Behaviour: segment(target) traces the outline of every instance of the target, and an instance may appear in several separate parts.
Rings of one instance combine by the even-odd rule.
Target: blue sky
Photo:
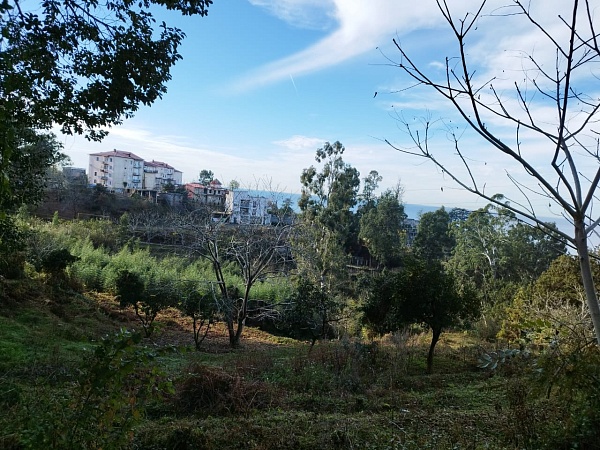
[[[399,128],[393,112],[400,112],[409,120],[425,117],[456,119],[455,114],[443,101],[424,90],[399,91],[411,82],[386,60],[400,58],[391,40],[396,37],[422,67],[439,76],[445,56],[456,54],[456,48],[434,0],[409,1],[400,0],[215,0],[207,17],[182,17],[174,13],[157,12],[157,18],[184,30],[188,36],[180,49],[183,59],[173,68],[167,94],[150,108],[141,108],[134,118],[113,129],[102,143],[91,143],[80,137],[60,137],[75,166],[87,167],[87,153],[117,149],[137,153],[141,158],[165,161],[183,172],[184,181],[194,181],[201,169],[211,169],[225,185],[235,178],[244,186],[299,193],[301,170],[315,163],[313,154],[326,141],[341,141],[347,148],[343,158],[365,176],[373,169],[383,175],[382,189],[400,182],[405,188],[404,201],[408,203],[477,209],[487,202],[464,192],[430,163],[397,152],[381,141],[386,138],[400,146],[410,146],[409,138]],[[545,51],[544,38],[529,32],[524,23],[511,18],[486,17],[470,44],[470,53],[482,78],[497,70],[504,74],[500,86],[509,92],[514,79],[523,79],[522,50],[552,64],[554,55]],[[511,161],[501,160],[496,151],[466,132],[460,144],[471,154],[474,169],[486,185],[486,192],[519,193],[505,174],[519,175]],[[531,6],[538,19],[560,33],[561,25],[555,18],[567,2],[560,0],[533,0]],[[473,0],[450,1],[458,17],[480,4]],[[543,155],[545,142],[524,137],[533,158]],[[439,152],[452,159],[452,145],[440,131],[436,144]],[[552,216],[544,198],[539,215]],[[542,103],[539,114],[548,114],[550,124],[553,113]],[[500,1],[489,1],[489,11],[496,11]],[[515,130],[497,128],[509,138]]]

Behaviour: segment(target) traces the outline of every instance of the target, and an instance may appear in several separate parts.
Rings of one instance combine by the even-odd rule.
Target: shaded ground
[[[111,376],[128,367],[129,358],[141,366],[123,378],[105,378],[89,368],[90,349],[96,348],[101,337],[123,328],[140,328],[132,310],[121,310],[112,296],[95,293],[81,295],[40,284],[29,285],[0,279],[0,405],[6,413],[0,420],[0,448],[36,448],[41,438],[45,448],[70,448],[209,449],[487,449],[538,448],[536,438],[551,422],[555,406],[527,401],[530,389],[517,370],[493,376],[476,368],[481,342],[463,333],[445,333],[437,348],[433,375],[424,374],[429,336],[405,334],[369,342],[351,339],[319,343],[311,350],[309,344],[275,337],[252,328],[245,329],[240,349],[230,350],[225,327],[220,323],[211,330],[200,351],[193,351],[192,321],[175,310],[166,311],[157,317],[158,329],[151,338],[142,340],[140,349],[181,348],[176,353],[159,353],[150,363],[157,363],[158,373],[153,376],[135,353],[126,353],[111,362]],[[71,430],[64,427],[81,416],[83,430],[65,445],[43,441]],[[88,406],[77,400],[83,380],[91,380],[101,387]],[[92,421],[81,414],[96,414],[100,411],[119,411],[117,416],[96,415]],[[141,396],[139,388],[150,381],[153,390]],[[163,381],[173,385],[173,392],[161,388]],[[115,428],[116,418],[129,420]]]

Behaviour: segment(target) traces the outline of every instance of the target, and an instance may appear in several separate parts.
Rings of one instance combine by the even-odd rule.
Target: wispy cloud
[[[317,24],[322,23],[324,17],[329,20],[333,18],[337,26],[331,33],[315,44],[301,51],[258,68],[254,71],[243,76],[232,87],[238,92],[269,84],[282,79],[309,73],[333,66],[374,49],[398,33],[403,34],[425,26],[430,26],[442,20],[433,0],[427,0],[417,8],[407,8],[405,3],[394,0],[370,0],[366,2],[358,2],[354,0],[332,0],[321,2],[314,0],[249,0],[255,5],[265,8],[278,17],[290,23],[304,23],[304,19],[311,18]]]
[[[276,141],[273,143],[276,145],[295,152],[299,151],[303,152],[307,150],[315,151],[316,149],[324,144],[325,140],[320,138],[303,136],[301,135],[295,135],[287,139]]]
[[[248,0],[252,5],[266,9],[271,14],[291,25],[295,27],[309,29],[326,29],[330,27],[335,23],[335,19],[332,14],[334,10],[334,0]]]
[[[334,66],[390,42],[392,37],[402,38],[414,31],[444,25],[444,20],[434,0],[424,0],[409,8],[405,2],[394,0],[370,0],[364,3],[353,0],[247,0],[253,5],[266,9],[270,13],[296,27],[324,29],[332,28],[331,32],[320,41],[298,52],[260,67],[244,75],[234,83],[233,90],[239,92],[274,83],[290,76],[299,76]],[[532,26],[517,18],[511,21],[509,34],[506,25],[513,13],[518,12],[514,7],[507,9],[505,0],[490,0],[483,16],[478,25],[481,29],[471,55],[482,67],[497,68],[500,64],[507,71],[522,70],[523,59],[516,54],[516,50],[535,51],[541,61],[551,61],[556,55],[551,52],[544,52],[544,46],[538,47],[539,37],[531,33]],[[529,8],[541,25],[557,24],[556,18],[559,13],[568,16],[569,3],[562,0],[544,0],[530,3]],[[449,3],[455,21],[464,18],[468,12],[477,10],[481,0],[454,0]],[[556,36],[566,31],[562,29],[547,28]],[[493,20],[496,15],[503,15],[502,20]],[[431,61],[432,66],[439,66],[441,62]],[[431,40],[440,39],[440,35],[432,35]]]

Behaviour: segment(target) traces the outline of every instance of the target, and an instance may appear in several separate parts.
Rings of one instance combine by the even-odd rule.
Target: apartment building
[[[88,178],[89,184],[104,186],[108,189],[120,192],[130,189],[136,190],[159,191],[166,185],[181,185],[183,173],[166,163],[158,161],[146,161],[142,158],[130,152],[121,151],[116,149],[108,152],[93,153],[89,155],[89,165]]]
[[[182,184],[182,172],[178,170],[166,163],[152,160],[152,161],[143,161],[143,171],[144,175],[143,178],[142,189],[160,191],[166,185],[172,185],[176,186]]]
[[[115,149],[114,151],[95,153],[89,155],[89,164],[88,179],[90,184],[104,186],[109,189],[117,191],[121,191],[127,189],[138,189],[142,187],[143,175],[143,159],[133,153],[121,151]]]
[[[219,206],[221,207],[225,205],[226,195],[228,191],[224,188],[219,180],[216,179],[205,185],[195,182],[186,184],[185,186],[189,199],[203,205]]]
[[[267,225],[271,224],[271,218],[270,209],[273,202],[272,200],[247,190],[228,190],[225,199],[225,211],[229,216],[230,223],[235,224],[254,224]]]

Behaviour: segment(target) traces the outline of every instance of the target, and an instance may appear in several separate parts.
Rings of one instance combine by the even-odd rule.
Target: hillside
[[[2,280],[0,311],[0,404],[6,413],[0,420],[0,448],[117,448],[172,449],[196,448],[301,449],[327,448],[416,449],[539,448],[540,435],[559,426],[555,415],[558,405],[533,399],[529,385],[517,361],[494,374],[476,368],[483,343],[463,333],[446,333],[437,349],[435,374],[425,375],[426,335],[402,333],[375,341],[344,340],[318,343],[311,351],[306,343],[279,338],[249,328],[240,348],[232,352],[227,345],[225,330],[219,325],[214,328],[200,351],[194,351],[189,323],[172,310],[160,315],[157,334],[146,339],[117,330],[125,328],[132,330],[138,325],[130,311],[121,311],[112,297],[95,293],[78,294],[69,287],[50,286],[40,280]]]

